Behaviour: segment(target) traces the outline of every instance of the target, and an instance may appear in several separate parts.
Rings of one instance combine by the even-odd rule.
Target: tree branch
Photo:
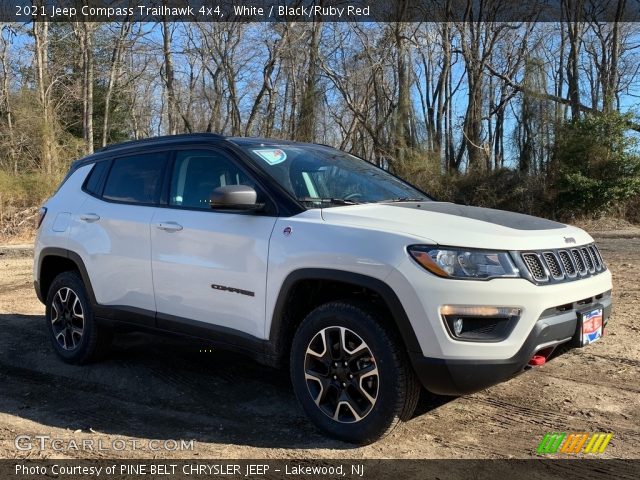
[[[527,91],[526,87],[516,82],[507,76],[499,72],[487,63],[485,66],[490,73],[502,80],[515,90],[521,92],[527,92]],[[528,92],[556,103],[559,103],[565,105],[571,105],[571,100],[560,97],[546,92],[532,91]],[[583,104],[578,104],[579,108],[581,111],[595,115],[602,115],[603,112],[592,107],[587,106]],[[640,124],[628,120],[627,125],[628,128],[637,132],[640,132]]]

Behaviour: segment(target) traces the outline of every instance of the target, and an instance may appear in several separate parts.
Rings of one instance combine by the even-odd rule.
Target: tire
[[[371,443],[390,433],[400,421],[410,419],[416,407],[420,392],[420,386],[398,334],[386,325],[368,305],[350,301],[336,301],[319,306],[303,320],[294,337],[290,357],[290,371],[294,392],[303,409],[315,425],[329,436],[348,442],[362,445]]]
[[[67,363],[80,365],[95,361],[103,357],[111,343],[112,333],[110,329],[97,323],[83,282],[77,272],[68,271],[60,274],[53,281],[47,295],[45,317],[46,324],[53,347],[60,358]]]

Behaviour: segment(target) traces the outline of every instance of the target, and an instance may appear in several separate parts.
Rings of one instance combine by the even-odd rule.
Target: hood
[[[422,238],[427,243],[433,243],[441,245],[506,250],[531,250],[569,247],[589,243],[594,240],[581,229],[541,218],[510,212],[485,208],[465,206],[444,202],[404,202],[388,204],[371,204],[326,208],[322,210],[323,220],[338,225],[349,225],[363,228],[400,233]]]

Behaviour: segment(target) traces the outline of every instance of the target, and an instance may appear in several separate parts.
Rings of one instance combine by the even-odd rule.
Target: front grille
[[[536,281],[543,281],[549,279],[545,271],[540,257],[535,253],[527,253],[522,255],[522,257],[530,273]]]
[[[586,270],[585,264],[581,254],[579,250],[573,248],[572,253],[577,269],[580,274],[580,275],[584,275],[587,271]]]
[[[596,244],[590,244],[585,246],[568,250],[563,249],[528,252],[521,252],[522,267],[524,267],[534,283],[554,283],[573,280],[588,277],[607,270]]]
[[[559,263],[557,259],[553,253],[549,252],[543,253],[543,257],[547,265],[552,277],[556,279],[561,279],[564,275],[562,271]]]
[[[585,261],[586,268],[588,269],[590,273],[593,273],[595,269],[594,262],[591,256],[589,249],[585,248],[581,248],[581,252]]]
[[[558,253],[562,263],[562,267],[568,276],[572,277],[576,275],[576,269],[574,265],[571,260],[571,258],[568,252],[563,250]]]
[[[591,253],[594,260],[596,269],[598,269],[598,270],[602,268],[602,261],[599,255],[599,253],[595,245],[590,245],[589,250]]]

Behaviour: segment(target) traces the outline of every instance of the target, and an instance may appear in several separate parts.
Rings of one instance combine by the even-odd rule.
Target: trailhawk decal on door
[[[251,291],[236,288],[222,285],[213,284],[212,283],[211,288],[215,290],[225,291],[233,293],[236,293],[248,296],[254,297],[255,293]]]

